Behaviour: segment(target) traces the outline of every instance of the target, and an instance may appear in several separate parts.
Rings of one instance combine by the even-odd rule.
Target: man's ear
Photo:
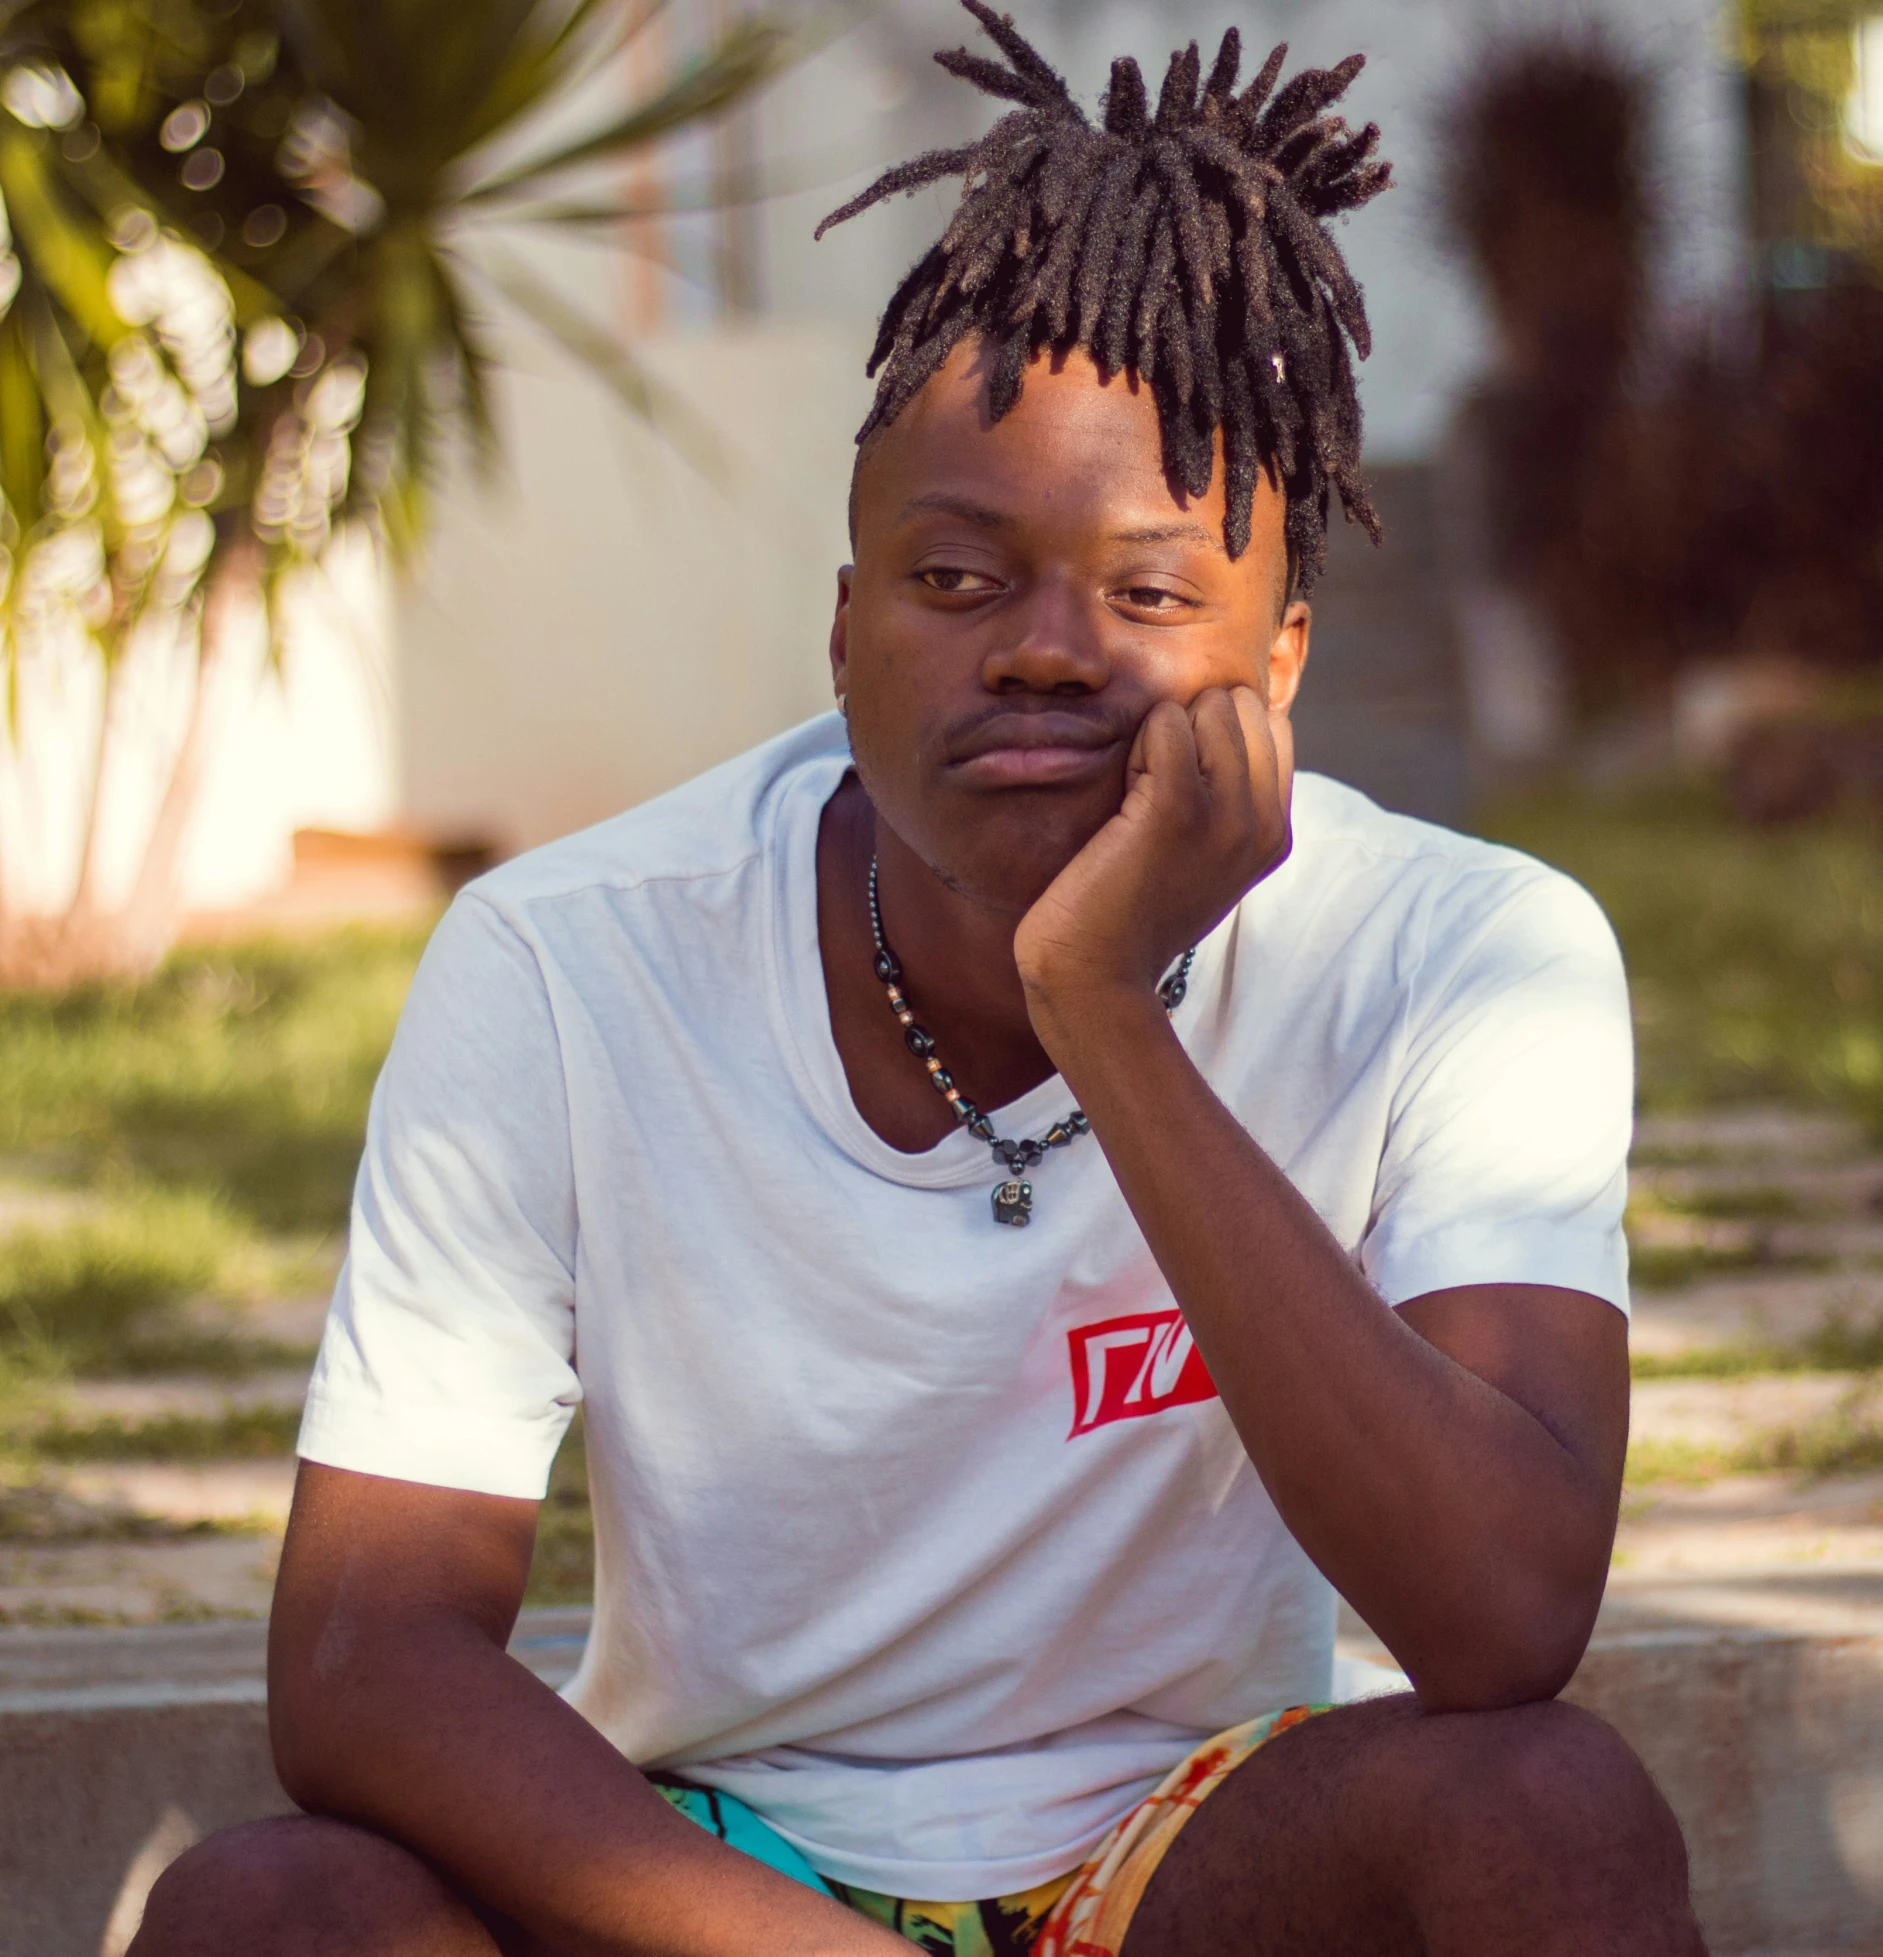
[[[1286,719],[1291,711],[1299,690],[1310,648],[1312,609],[1305,601],[1295,601],[1287,605],[1269,651],[1267,666],[1267,704],[1270,715]]]
[[[847,647],[849,612],[854,566],[846,565],[839,567],[837,575],[837,599],[829,643],[829,651],[834,693],[840,707],[844,705],[848,693]]]

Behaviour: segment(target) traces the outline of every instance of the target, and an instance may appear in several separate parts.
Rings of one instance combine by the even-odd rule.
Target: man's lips
[[[1090,780],[1109,771],[1126,737],[1111,725],[1062,711],[994,715],[948,744],[948,771],[978,786],[997,787],[1059,786]]]

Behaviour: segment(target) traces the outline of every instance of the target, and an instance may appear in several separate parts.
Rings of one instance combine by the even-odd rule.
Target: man
[[[966,0],[1008,59],[943,58],[1016,108],[979,144],[893,171],[861,201],[958,171],[963,204],[885,316],[831,651],[842,710],[648,807],[498,871],[458,901],[426,957],[374,1106],[349,1256],[312,1392],[271,1638],[271,1717],[282,1780],[309,1816],[242,1829],[196,1849],[155,1890],[137,1953],[856,1953],[1442,1953],[1700,1952],[1677,1827],[1643,1770],[1600,1722],[1554,1703],[1594,1623],[1617,1511],[1628,1403],[1622,1209],[1631,1057],[1614,942],[1584,895],[1527,860],[1397,818],[1293,767],[1289,730],[1331,489],[1366,518],[1347,336],[1365,347],[1364,311],[1321,221],[1384,185],[1374,141],[1326,115],[1353,67],[1237,91],[1233,36],[1206,87],[1189,50],[1152,113],[1135,67],[1120,64],[1096,129],[1011,26]],[[581,1400],[597,1517],[597,1617],[566,1700],[505,1656],[550,1457]],[[1417,1693],[1325,1711],[1337,1590],[1376,1628]]]

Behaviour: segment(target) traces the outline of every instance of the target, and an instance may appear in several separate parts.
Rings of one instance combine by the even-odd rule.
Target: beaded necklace
[[[878,860],[872,856],[868,887],[870,919],[875,946],[874,971],[883,984],[910,1051],[925,1064],[931,1083],[945,1099],[957,1120],[976,1138],[987,1145],[1009,1174],[991,1193],[994,1222],[1021,1229],[1032,1221],[1033,1187],[1023,1174],[1043,1160],[1048,1150],[1066,1147],[1090,1130],[1089,1119],[1076,1108],[1039,1138],[1014,1141],[999,1137],[993,1125],[961,1090],[936,1054],[934,1038],[916,1020],[901,988],[902,970],[885,937],[880,910]],[[1167,1013],[1172,1015],[1185,998],[1197,951],[1193,946],[1157,990]]]

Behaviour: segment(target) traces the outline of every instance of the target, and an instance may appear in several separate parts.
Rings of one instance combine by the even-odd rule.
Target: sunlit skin
[[[1146,1891],[1123,1957],[1702,1957],[1677,1826],[1639,1764],[1607,1726],[1550,1700],[1579,1661],[1599,1602],[1617,1512],[1627,1421],[1626,1329],[1610,1305],[1575,1292],[1502,1284],[1436,1294],[1387,1312],[1324,1226],[1193,1067],[1155,996],[1160,974],[1287,855],[1293,763],[1288,717],[1309,651],[1309,612],[1288,600],[1280,497],[1259,498],[1253,547],[1233,563],[1221,545],[1221,487],[1190,504],[1165,481],[1155,415],[1144,392],[1083,362],[1035,363],[1018,408],[990,426],[975,349],[962,349],[860,461],[854,565],[842,574],[831,656],[858,763],[827,809],[818,844],[819,927],[833,1032],[859,1112],[892,1147],[927,1150],[953,1123],[906,1050],[872,971],[864,879],[880,854],[886,923],[922,1012],[963,1085],[990,1112],[1060,1071],[1195,1336],[1251,1460],[1296,1538],[1410,1672],[1418,1693],[1325,1714],[1262,1749],[1201,1805]],[[907,1957],[901,1939],[738,1854],[675,1814],[605,1739],[503,1651],[527,1579],[537,1505],[303,1465],[271,1622],[270,1719],[283,1784],[315,1815],[212,1837],[159,1882],[133,1957],[599,1955],[603,1957]]]
[[[860,1112],[896,1147],[929,1147],[955,1124],[909,1059],[865,956],[868,922],[862,898],[871,848],[880,854],[884,924],[957,1078],[989,1110],[1015,1099],[1055,1071],[1027,1012],[1014,931],[1066,865],[1117,816],[1159,727],[1184,741],[1191,709],[1223,727],[1239,716],[1263,765],[1262,802],[1244,884],[1285,854],[1292,706],[1309,649],[1310,610],[1288,601],[1283,499],[1269,486],[1258,496],[1253,547],[1232,562],[1223,543],[1221,470],[1201,503],[1173,494],[1164,474],[1155,405],[1131,376],[1102,381],[1084,355],[1036,366],[1017,407],[997,424],[986,419],[984,368],[973,345],[960,350],[858,464],[855,563],[841,573],[831,653],[836,690],[846,706],[858,775],[829,807],[820,859],[820,923],[836,1033]],[[1193,909],[1155,923],[1180,941],[1143,946],[1153,979],[1238,898],[1217,880],[1192,894]]]

